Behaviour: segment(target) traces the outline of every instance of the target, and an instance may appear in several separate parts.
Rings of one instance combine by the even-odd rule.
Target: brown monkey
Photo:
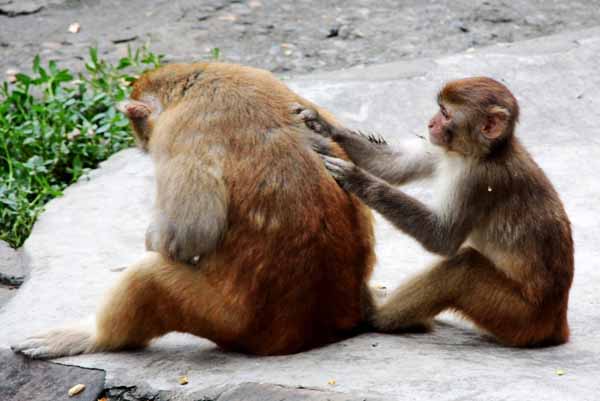
[[[490,78],[480,77],[459,80],[447,83],[438,95],[439,111],[429,123],[429,141],[434,145],[420,153],[391,149],[381,141],[374,141],[345,129],[330,126],[309,109],[301,113],[313,129],[331,138],[343,148],[354,163],[324,155],[326,166],[342,186],[379,212],[397,227],[417,240],[429,251],[442,255],[445,259],[401,286],[373,316],[372,324],[381,331],[392,332],[427,326],[432,318],[445,309],[458,311],[505,344],[513,346],[555,345],[568,341],[567,305],[574,267],[573,246],[570,223],[559,197],[548,179],[514,135],[519,109],[516,99],[504,85]],[[438,176],[434,194],[440,198],[433,209],[391,186],[432,175]],[[320,141],[318,151],[328,154],[328,144]]]
[[[295,94],[268,72],[251,68],[217,63],[166,66],[144,75],[135,83],[130,101],[120,105],[130,118],[139,146],[149,152],[155,163],[157,184],[156,219],[147,236],[148,247],[159,252],[149,252],[144,259],[129,268],[98,311],[95,323],[56,330],[26,340],[14,349],[32,357],[40,358],[146,346],[152,339],[172,331],[188,332],[209,339],[226,349],[263,355],[293,353],[343,338],[356,330],[370,310],[371,298],[366,286],[374,261],[371,211],[356,198],[344,192],[328,174],[318,156],[311,150],[308,137],[314,134],[289,111],[289,103],[298,103],[306,107],[316,107]],[[179,262],[172,258],[185,261],[199,255],[198,267]],[[335,124],[333,117],[321,110],[329,124]],[[333,153],[345,157],[338,147]]]

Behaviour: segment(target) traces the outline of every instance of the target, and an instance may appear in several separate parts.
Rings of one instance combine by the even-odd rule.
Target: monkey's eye
[[[446,109],[444,108],[446,107],[440,106],[440,110],[441,114],[445,117],[444,118],[448,119],[449,117],[449,115]]]

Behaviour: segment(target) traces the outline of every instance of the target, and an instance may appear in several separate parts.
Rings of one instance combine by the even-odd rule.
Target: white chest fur
[[[463,157],[447,153],[441,157],[436,170],[433,188],[433,207],[441,217],[448,217],[451,210],[454,210],[458,194],[461,189],[463,181],[467,175],[470,168],[470,163]]]

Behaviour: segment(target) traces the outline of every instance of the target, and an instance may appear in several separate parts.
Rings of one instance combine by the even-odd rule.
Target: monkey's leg
[[[165,332],[166,327],[158,313],[162,293],[158,293],[150,273],[156,263],[156,258],[146,257],[141,261],[129,267],[117,285],[109,293],[104,304],[99,309],[95,319],[88,319],[87,323],[66,326],[33,336],[21,343],[11,348],[33,358],[49,358],[130,347],[138,347],[143,346],[151,339]]]
[[[85,325],[69,326],[57,329],[32,337],[13,347],[15,351],[20,352],[33,358],[51,358],[84,353],[144,347],[153,339],[172,331],[190,332],[207,338],[225,341],[229,338],[234,338],[239,333],[234,331],[243,324],[243,318],[231,308],[226,307],[227,301],[208,284],[204,275],[189,266],[173,263],[165,259],[159,253],[148,253],[146,257],[128,269],[118,284],[109,293],[103,305],[99,308],[95,321]]]
[[[439,263],[427,271],[415,277],[402,286],[392,295],[391,299],[376,312],[372,322],[376,329],[386,332],[404,331],[426,323],[445,309],[455,309],[472,320],[479,326],[493,334],[502,342],[511,345],[525,345],[532,341],[536,341],[539,334],[536,318],[537,307],[522,296],[519,285],[507,277],[486,258],[471,248],[462,251],[453,257]]]

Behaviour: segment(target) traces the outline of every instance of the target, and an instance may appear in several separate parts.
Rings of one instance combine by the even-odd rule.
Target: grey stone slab
[[[86,401],[96,401],[104,388],[105,373],[100,370],[69,366],[43,361],[32,361],[20,355],[16,355],[9,350],[0,349],[0,400],[5,401],[65,401],[69,400]],[[77,384],[85,384],[85,389],[75,397],[69,397],[68,390]]]
[[[3,286],[0,286],[0,310],[15,294],[16,296],[16,288]]]
[[[9,244],[4,241],[0,240],[0,273],[9,276],[21,277],[25,276],[25,269],[22,251],[11,248]]]
[[[446,1],[432,0],[363,0],[327,1],[265,0],[244,1],[236,0],[126,0],[83,1],[67,0],[0,0],[0,9],[16,18],[3,18],[0,24],[0,73],[13,68],[28,74],[34,56],[39,53],[43,63],[50,59],[57,60],[61,66],[85,70],[80,58],[90,46],[97,46],[99,54],[115,63],[126,54],[127,44],[137,47],[149,43],[154,52],[164,53],[169,61],[209,58],[211,48],[218,47],[224,60],[261,67],[283,74],[338,70],[345,67],[451,54],[472,47],[481,47],[500,42],[515,42],[554,33],[596,26],[600,17],[599,0],[558,0],[548,1],[516,0],[499,2],[463,0]],[[74,35],[66,28],[77,20],[81,25],[81,31]],[[27,15],[22,12],[35,10],[40,6],[45,6],[40,11]]]
[[[238,401],[242,400],[247,401],[323,401],[374,401],[374,398],[356,397],[351,395],[299,388],[289,388],[281,386],[268,385],[255,383],[244,383],[233,387],[225,391],[218,397],[217,401]]]
[[[443,315],[431,334],[402,336],[367,334],[332,345],[296,355],[261,358],[223,352],[208,341],[183,334],[171,334],[161,338],[144,351],[63,358],[61,362],[106,369],[108,387],[134,386],[144,393],[161,391],[174,399],[189,400],[215,395],[215,388],[235,386],[250,382],[277,385],[289,388],[302,387],[360,397],[367,396],[401,400],[596,400],[600,391],[600,322],[598,289],[600,284],[600,179],[600,74],[600,29],[559,37],[410,63],[397,63],[330,75],[299,78],[289,82],[296,91],[335,112],[346,124],[383,133],[391,143],[425,132],[427,121],[435,109],[434,95],[444,80],[471,75],[488,75],[506,82],[522,104],[522,118],[517,133],[556,185],[572,221],[576,246],[576,273],[570,301],[571,342],[560,347],[528,350],[504,348],[453,315]],[[25,245],[32,274],[13,299],[0,313],[0,348],[33,332],[92,314],[103,293],[122,275],[115,268],[126,265],[143,254],[143,236],[152,202],[153,180],[149,158],[132,149],[119,153],[48,205]],[[376,227],[378,264],[372,281],[393,288],[435,259],[417,244],[378,218]],[[427,200],[431,194],[425,184],[411,186],[408,191]],[[189,384],[181,387],[176,380],[181,375],[188,375]]]

